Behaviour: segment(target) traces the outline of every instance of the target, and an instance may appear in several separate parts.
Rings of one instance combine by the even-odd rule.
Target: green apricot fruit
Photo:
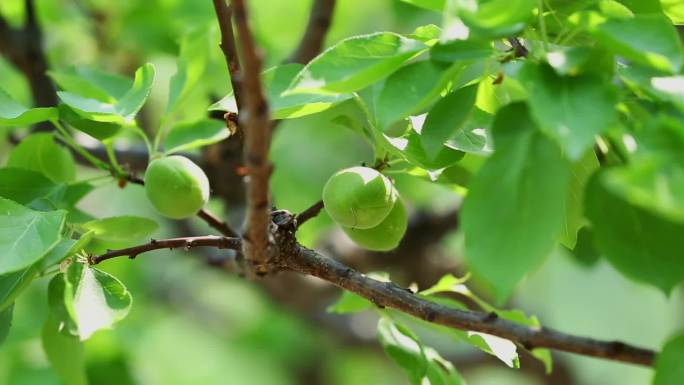
[[[200,167],[184,156],[169,156],[152,161],[147,168],[145,175],[145,189],[148,200],[161,215],[175,219],[187,218],[197,213],[208,202],[210,189],[208,178]]]
[[[340,225],[346,227],[365,229],[374,227],[380,224],[390,212],[397,198],[394,188],[390,180],[374,169],[365,167],[352,167],[340,171],[330,177],[323,189],[323,198],[324,206],[329,215]]]
[[[343,230],[355,243],[364,248],[375,251],[388,251],[397,248],[407,229],[407,213],[404,205],[399,198],[390,213],[378,226],[368,229],[347,228],[343,227]]]

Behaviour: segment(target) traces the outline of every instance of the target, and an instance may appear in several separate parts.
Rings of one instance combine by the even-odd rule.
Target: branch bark
[[[102,255],[89,257],[89,263],[94,265],[113,258],[124,256],[134,259],[140,254],[154,250],[182,248],[189,249],[197,247],[212,247],[220,249],[225,249],[240,250],[241,240],[237,238],[214,236],[200,236],[198,237],[187,237],[158,240],[152,240],[148,243],[143,245],[117,250],[112,250]]]
[[[369,300],[380,307],[391,308],[429,322],[456,329],[481,332],[501,337],[512,341],[527,349],[545,348],[594,357],[652,367],[656,355],[655,351],[630,345],[617,341],[606,341],[567,334],[550,328],[542,327],[530,327],[500,318],[494,313],[489,313],[451,308],[430,301],[414,293],[391,282],[382,282],[369,277],[334,259],[328,258],[298,244],[294,238],[294,230],[289,221],[282,221],[285,225],[279,228],[276,238],[279,242],[279,257],[270,261],[274,266],[274,270],[291,270],[305,275],[317,277]],[[94,264],[120,256],[134,257],[144,252],[166,248],[206,246],[239,250],[243,241],[238,238],[218,237],[191,237],[154,241],[140,246],[114,251],[90,258],[90,262]]]
[[[653,365],[655,351],[633,346],[617,341],[604,341],[571,335],[547,327],[535,328],[522,325],[500,318],[494,313],[487,313],[449,308],[427,300],[414,293],[391,282],[382,282],[368,277],[333,259],[325,257],[312,250],[297,245],[292,251],[285,263],[287,267],[300,273],[317,277],[363,297],[381,307],[392,308],[426,321],[457,329],[481,332],[501,337],[517,343],[528,349],[537,348],[546,348],[595,357],[647,366]]]
[[[220,46],[223,52],[226,62],[231,84],[239,110],[242,106],[242,92],[240,63],[238,59],[232,22],[232,9],[227,5],[226,0],[212,0],[217,17],[221,34],[221,41]]]
[[[240,41],[240,54],[243,66],[243,77],[241,87],[243,99],[243,105],[239,115],[240,125],[245,137],[244,150],[244,161],[248,171],[247,186],[247,208],[245,241],[243,245],[245,257],[251,264],[257,274],[263,274],[267,272],[267,262],[271,257],[271,245],[273,241],[269,235],[270,214],[269,180],[272,170],[272,166],[268,159],[268,154],[271,137],[271,125],[267,103],[262,89],[260,75],[262,61],[252,36],[248,23],[246,6],[244,0],[232,0],[236,27]]]
[[[335,7],[336,0],[315,0],[312,6],[307,26],[303,35],[297,48],[288,60],[290,62],[305,64],[312,60],[316,56],[320,53],[323,47],[327,33],[330,27]]]

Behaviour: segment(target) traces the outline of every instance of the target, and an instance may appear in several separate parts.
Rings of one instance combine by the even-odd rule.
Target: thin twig
[[[306,222],[311,219],[312,219],[318,215],[324,207],[324,202],[321,200],[318,201],[311,206],[297,215],[296,218],[297,223],[297,227],[299,227]]]
[[[220,46],[223,52],[227,66],[232,89],[235,97],[238,110],[242,108],[242,93],[240,64],[238,59],[232,22],[232,9],[226,4],[226,0],[213,0],[213,2],[221,34],[221,41]]]
[[[238,237],[239,235],[225,222],[221,220],[215,215],[209,211],[203,208],[197,213],[198,217],[202,219],[211,227],[217,230],[222,234],[229,237]]]
[[[321,52],[326,36],[331,24],[336,0],[315,0],[312,6],[307,26],[305,31],[296,50],[289,59],[290,62],[305,64],[310,61]]]
[[[248,23],[246,6],[244,0],[233,0],[232,3],[236,27],[240,41],[239,47],[243,66],[242,93],[244,104],[239,114],[240,126],[245,136],[244,151],[244,161],[248,171],[247,186],[247,199],[246,230],[244,249],[246,260],[251,262],[257,273],[262,273],[270,256],[268,250],[272,241],[269,237],[268,229],[270,222],[269,180],[272,170],[272,166],[268,159],[268,154],[271,136],[271,126],[267,102],[264,96],[261,84],[260,74],[262,61],[252,36]]]
[[[652,366],[656,353],[651,350],[633,346],[617,341],[604,341],[566,334],[549,328],[526,326],[500,318],[496,314],[462,310],[451,308],[429,301],[422,297],[391,282],[383,282],[373,279],[350,268],[338,261],[323,256],[307,248],[297,246],[285,263],[288,268],[307,275],[315,276],[361,296],[381,307],[392,308],[429,322],[457,329],[481,332],[501,337],[515,342],[528,349],[539,348],[548,348],[583,355],[647,366]]]
[[[238,238],[215,236],[200,236],[196,237],[188,237],[159,240],[152,240],[148,243],[143,245],[117,250],[112,250],[97,256],[91,256],[89,259],[90,264],[97,264],[109,259],[126,256],[133,260],[140,254],[154,250],[167,249],[184,248],[188,249],[196,247],[212,247],[220,249],[226,249],[239,250],[241,245],[241,240]]]
[[[517,58],[524,57],[528,57],[529,53],[528,49],[520,42],[518,38],[514,37],[512,37],[507,39],[513,48],[514,56]]]

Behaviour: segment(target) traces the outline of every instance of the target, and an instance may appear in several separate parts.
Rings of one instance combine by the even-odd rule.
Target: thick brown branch
[[[291,62],[306,64],[321,52],[328,31],[330,27],[335,7],[336,0],[315,0],[312,6],[307,26],[305,31],[296,50],[288,60]]]
[[[221,33],[221,41],[220,46],[224,55],[228,69],[231,84],[238,108],[239,110],[242,105],[241,74],[233,30],[232,19],[232,11],[226,3],[226,0],[213,0],[215,10]]]
[[[548,328],[538,328],[521,325],[498,317],[492,313],[486,313],[449,308],[427,300],[393,283],[377,281],[362,274],[333,259],[322,256],[312,250],[297,245],[284,264],[289,268],[303,274],[315,276],[368,299],[378,306],[392,308],[411,315],[426,321],[457,329],[481,332],[505,338],[515,342],[528,349],[537,348],[547,348],[584,355],[648,366],[653,364],[656,352],[615,341],[603,341],[570,335]]]
[[[243,106],[239,114],[240,126],[245,136],[244,153],[244,161],[248,171],[247,186],[247,202],[246,231],[244,248],[246,260],[251,262],[257,273],[265,272],[266,262],[270,257],[269,252],[272,241],[269,236],[270,213],[269,182],[272,166],[268,160],[268,154],[271,136],[271,126],[267,102],[264,96],[260,80],[261,58],[257,51],[248,23],[246,6],[244,0],[232,0],[235,21],[240,43],[240,52],[242,61],[243,77],[242,85]]]
[[[241,240],[237,238],[214,236],[200,236],[198,237],[192,237],[176,238],[160,240],[152,240],[146,244],[129,248],[117,250],[111,250],[104,254],[96,256],[92,256],[89,260],[90,264],[97,264],[103,261],[117,257],[126,256],[132,259],[143,253],[155,250],[166,249],[184,248],[188,249],[196,247],[213,247],[221,249],[226,249],[239,250],[241,245]]]

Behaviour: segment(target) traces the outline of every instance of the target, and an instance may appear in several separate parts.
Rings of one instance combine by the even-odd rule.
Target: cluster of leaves
[[[425,25],[406,35],[384,32],[347,38],[331,47],[308,64],[283,64],[265,71],[262,78],[274,119],[296,119],[330,110],[331,120],[357,131],[372,145],[377,159],[391,165],[387,174],[410,174],[466,193],[461,215],[467,262],[475,279],[491,287],[499,303],[507,299],[518,282],[545,259],[558,244],[579,254],[593,246],[625,277],[657,287],[667,293],[684,280],[684,110],[684,49],[673,24],[684,22],[682,8],[669,1],[404,0],[410,3],[442,14],[443,25]],[[134,80],[86,68],[50,73],[60,88],[60,107],[27,109],[0,91],[0,125],[21,127],[44,121],[54,122],[57,134],[33,134],[21,140],[0,172],[0,337],[7,335],[15,297],[36,277],[55,274],[49,286],[50,314],[43,335],[47,356],[68,384],[85,383],[78,357],[82,355],[80,341],[124,317],[132,301],[124,286],[112,276],[88,266],[79,255],[128,245],[154,232],[157,224],[143,217],[92,218],[75,206],[94,187],[93,180],[78,180],[73,158],[62,143],[117,179],[126,176],[113,153],[114,142],[130,135],[141,136],[151,156],[193,150],[227,138],[223,123],[205,119],[184,121],[181,107],[206,68],[208,31],[191,33],[182,43],[177,74],[171,79],[169,101],[154,138],[148,138],[134,121],[152,89],[155,71],[149,63],[136,71]],[[405,369],[413,384],[459,384],[463,382],[454,368],[388,311],[383,311],[378,327],[379,338],[389,356]],[[486,310],[523,324],[538,327],[538,321],[517,311],[502,311],[474,296],[461,281],[449,276],[419,295],[461,309],[463,304],[435,294],[452,291],[466,296]],[[497,356],[511,367],[519,365],[514,343],[483,334],[433,327]],[[682,337],[673,337],[658,360],[655,385],[681,383]],[[101,141],[111,154],[109,163],[97,160],[73,139],[82,133]],[[355,312],[371,307],[370,303],[349,293],[330,309],[336,312]],[[208,109],[237,112],[232,93]],[[542,349],[532,352],[550,368],[550,353]],[[67,361],[61,351],[73,352]]]

